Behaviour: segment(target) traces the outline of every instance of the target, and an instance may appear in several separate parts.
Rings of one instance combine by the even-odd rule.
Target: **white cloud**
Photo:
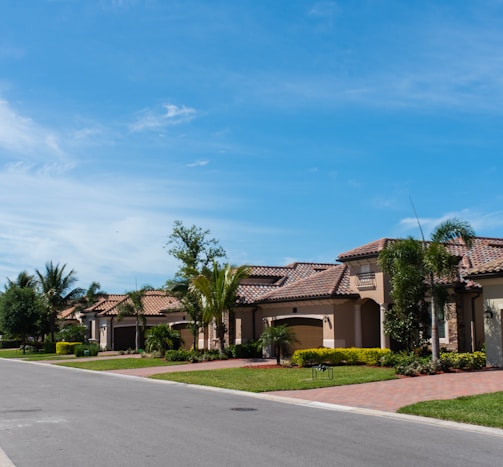
[[[192,108],[184,106],[179,107],[173,104],[165,104],[163,107],[167,110],[163,113],[156,113],[150,110],[144,110],[138,113],[136,121],[129,127],[131,131],[136,132],[147,130],[153,130],[163,128],[168,126],[181,124],[192,120],[195,116],[196,110]]]
[[[207,160],[199,160],[192,163],[187,164],[187,167],[201,167],[205,166],[209,164],[209,161]]]
[[[309,16],[316,17],[331,17],[335,14],[337,6],[335,2],[329,1],[324,2],[319,2],[313,5],[313,7],[308,11]]]
[[[8,102],[4,100],[0,100],[0,149],[4,149],[9,156],[10,160],[28,160],[39,163],[48,167],[59,167],[59,170],[64,170],[70,166],[71,162],[68,156],[61,146],[61,138],[56,132],[41,125],[31,119],[20,114],[11,107]]]

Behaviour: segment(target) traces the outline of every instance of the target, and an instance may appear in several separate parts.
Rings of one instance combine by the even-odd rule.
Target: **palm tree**
[[[131,291],[126,293],[127,297],[127,300],[118,305],[118,313],[117,320],[120,321],[126,317],[130,316],[135,318],[135,350],[138,351],[140,346],[140,324],[143,329],[146,323],[144,304],[144,298],[147,292],[153,290],[153,288],[149,286],[144,286],[139,290]]]
[[[263,347],[272,345],[276,358],[277,365],[280,365],[281,357],[284,357],[288,351],[288,347],[293,343],[298,342],[293,331],[285,324],[281,325],[266,327],[259,338],[259,342]]]
[[[147,352],[161,352],[163,356],[168,349],[178,350],[183,342],[179,331],[172,329],[168,324],[160,324],[150,328],[146,333],[146,339],[145,344]]]
[[[12,287],[27,288],[36,288],[37,282],[34,276],[29,274],[25,271],[21,271],[23,272],[19,273],[15,281],[8,278],[7,283],[5,287],[6,290]]]
[[[231,312],[236,303],[238,297],[237,292],[240,281],[248,275],[248,267],[244,266],[234,268],[229,264],[220,267],[216,261],[213,261],[213,268],[209,275],[200,275],[192,280],[191,288],[199,294],[203,310],[203,315],[206,322],[213,321],[215,326],[216,334],[219,341],[219,349],[222,355],[225,350],[225,335],[227,331],[224,319],[227,314]]]
[[[429,318],[427,304],[425,300],[428,284],[425,280],[426,274],[424,263],[424,251],[423,244],[412,237],[388,242],[383,250],[379,253],[378,263],[384,272],[389,276],[393,301],[392,307],[385,312],[384,331],[405,350],[412,351],[427,342],[424,332],[428,325]]]
[[[436,227],[431,236],[431,241],[427,243],[423,239],[423,243],[425,250],[425,265],[427,269],[429,277],[429,284],[432,298],[431,303],[431,328],[432,350],[432,360],[438,360],[440,347],[439,343],[438,320],[439,310],[442,310],[446,300],[445,295],[445,288],[440,286],[436,280],[446,277],[453,278],[457,272],[458,258],[450,253],[448,249],[448,244],[455,240],[461,239],[469,249],[475,237],[474,230],[468,222],[455,218],[444,221]]]
[[[54,341],[54,335],[56,328],[57,313],[63,309],[72,301],[80,298],[84,292],[82,288],[71,288],[78,281],[75,270],[71,270],[65,274],[66,264],[60,267],[59,262],[56,266],[51,262],[45,264],[45,272],[43,273],[36,269],[36,274],[38,279],[38,283],[47,306],[48,314],[49,329],[51,334],[52,341]]]

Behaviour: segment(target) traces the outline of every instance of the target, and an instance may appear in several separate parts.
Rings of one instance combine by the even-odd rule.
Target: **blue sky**
[[[160,287],[179,267],[164,249],[175,219],[207,229],[222,243],[232,264],[285,265],[293,261],[334,262],[339,253],[382,237],[420,236],[409,199],[413,201],[426,234],[443,219],[455,216],[471,222],[479,236],[503,237],[503,200],[500,178],[503,171],[503,3],[499,1],[376,1],[224,0],[200,1],[138,0],[0,0],[0,284],[24,270],[42,269],[48,260],[76,269],[80,287],[97,280],[107,292],[123,292],[147,283]]]

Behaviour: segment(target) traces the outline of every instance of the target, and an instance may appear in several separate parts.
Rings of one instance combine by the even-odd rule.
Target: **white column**
[[[381,348],[389,348],[390,346],[389,336],[385,335],[384,330],[385,311],[387,310],[387,305],[386,303],[382,303],[381,305],[380,303],[380,338]]]
[[[357,303],[359,304],[354,304],[354,343],[355,347],[360,348],[361,348],[363,344],[362,339],[362,332],[361,309],[361,304]]]

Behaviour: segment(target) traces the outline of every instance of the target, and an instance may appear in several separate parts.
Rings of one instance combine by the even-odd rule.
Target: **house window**
[[[438,322],[438,327],[439,339],[444,343],[448,343],[448,324],[444,317],[439,317],[437,318]],[[426,330],[426,337],[431,340],[431,312],[430,314],[430,319],[429,324]]]

